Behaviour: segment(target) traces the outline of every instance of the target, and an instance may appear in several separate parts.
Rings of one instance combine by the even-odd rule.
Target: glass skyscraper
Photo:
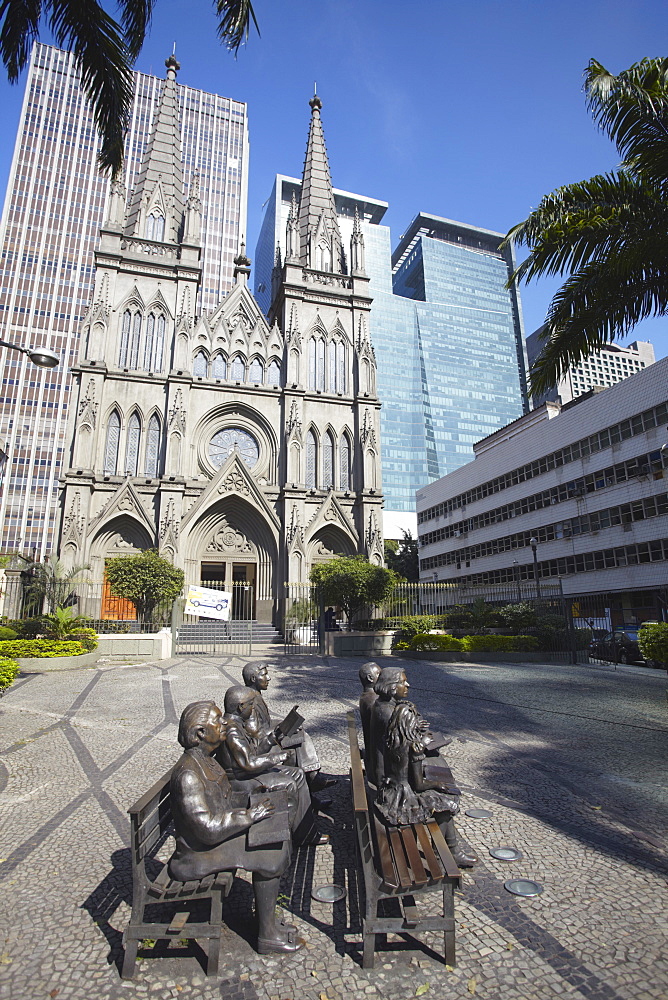
[[[97,171],[98,139],[91,113],[85,105],[71,53],[37,43],[32,53],[2,219],[1,242],[0,338],[24,345],[33,344],[55,350],[63,359],[58,369],[38,369],[16,352],[3,351],[2,392],[0,399],[0,445],[9,455],[0,505],[0,521],[3,526],[2,549],[45,554],[52,546],[58,481],[61,471],[70,392],[68,369],[79,354],[79,331],[93,287],[94,252],[104,218],[109,184]],[[199,172],[202,206],[202,252],[203,274],[200,309],[212,309],[233,285],[234,258],[246,226],[248,167],[248,128],[246,104],[178,84],[185,196],[193,173]],[[163,79],[136,72],[134,105],[126,145],[126,184],[130,198],[163,84]]]
[[[416,537],[415,491],[473,459],[473,443],[526,413],[526,365],[520,301],[516,291],[504,288],[514,266],[511,250],[499,251],[502,234],[421,213],[411,223],[392,254],[389,228],[381,224],[387,205],[375,199],[345,192],[334,192],[344,243],[357,206],[364,234],[366,266],[373,300],[370,317],[370,330],[377,360],[377,386],[381,403],[381,442],[386,537],[400,537],[400,528],[410,529]],[[287,215],[293,191],[299,191],[299,181],[279,174],[269,199],[255,253],[255,295],[265,310],[271,298],[271,274],[277,246],[284,250]]]

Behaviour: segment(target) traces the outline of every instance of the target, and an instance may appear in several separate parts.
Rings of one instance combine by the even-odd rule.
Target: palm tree
[[[531,389],[534,396],[554,385],[567,368],[614,339],[625,337],[642,318],[668,313],[668,59],[645,59],[615,76],[593,59],[584,73],[588,107],[597,125],[615,144],[623,162],[616,171],[562,187],[545,196],[527,219],[510,230],[503,244],[512,240],[529,248],[529,256],[515,271],[509,283],[545,275],[569,275],[550,303],[542,336],[546,343],[531,372]]]
[[[90,566],[86,565],[78,565],[68,568],[56,556],[50,556],[47,561],[39,562],[21,557],[25,565],[22,575],[24,580],[24,591],[27,602],[33,606],[35,614],[41,614],[45,606],[47,612],[52,614],[59,608],[69,607],[78,601],[75,589],[78,584],[82,583]]]
[[[17,82],[21,71],[28,62],[30,46],[39,36],[40,26],[46,24],[58,45],[72,50],[79,70],[82,88],[90,104],[96,125],[102,139],[99,160],[100,169],[114,177],[122,170],[124,139],[129,120],[133,93],[132,66],[141,50],[150,22],[155,0],[117,0],[119,12],[117,21],[95,0],[3,0],[0,4],[0,56],[11,82]],[[219,38],[235,54],[248,36],[251,22],[258,27],[250,0],[216,0]]]

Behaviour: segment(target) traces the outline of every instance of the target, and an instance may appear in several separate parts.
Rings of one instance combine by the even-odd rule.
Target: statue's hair
[[[374,691],[380,696],[391,697],[393,693],[392,689],[401,679],[404,672],[403,668],[395,667],[384,667],[381,670],[377,681],[374,686]]]
[[[245,664],[242,670],[242,675],[244,683],[247,686],[251,685],[254,679],[258,674],[262,668],[268,666],[268,664],[261,662],[250,662]]]
[[[380,667],[373,661],[368,661],[363,663],[359,670],[359,678],[362,685],[377,680],[380,674]]]
[[[392,713],[385,735],[385,743],[388,749],[396,749],[400,744],[407,742],[415,749],[421,745],[421,734],[418,726],[421,716],[413,703],[403,700],[398,702]]]
[[[253,689],[239,685],[228,688],[225,694],[224,701],[224,706],[226,714],[235,714],[239,706],[246,701],[251,700],[255,697]]]
[[[211,711],[217,707],[213,700],[201,700],[190,704],[183,710],[180,720],[178,732],[178,741],[185,750],[199,745],[200,740],[197,734],[197,729],[208,722]]]

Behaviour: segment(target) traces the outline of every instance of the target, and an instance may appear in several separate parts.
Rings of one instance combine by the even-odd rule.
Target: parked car
[[[594,658],[619,663],[645,662],[638,645],[638,636],[639,626],[620,626],[607,633],[601,638],[594,639],[589,646],[589,655]]]

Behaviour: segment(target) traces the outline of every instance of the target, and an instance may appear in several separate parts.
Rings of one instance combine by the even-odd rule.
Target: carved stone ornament
[[[289,416],[286,425],[286,432],[288,439],[293,438],[299,440],[302,438],[302,424],[297,401],[293,399]]]
[[[120,511],[136,511],[136,506],[131,496],[127,494],[121,498],[117,505],[117,509]]]
[[[367,407],[364,413],[363,424],[361,434],[361,442],[364,447],[368,446],[376,451],[376,437],[369,409]]]
[[[315,557],[326,559],[330,559],[335,557],[337,553],[326,547],[324,543],[319,539],[314,546],[313,552]]]
[[[81,495],[78,491],[74,495],[68,512],[63,519],[63,540],[69,537],[78,538],[82,535],[84,526],[85,520],[81,515]]]
[[[173,428],[179,431],[183,435],[185,435],[186,425],[186,411],[183,402],[182,389],[178,389],[175,396],[173,407],[169,410],[168,417],[168,423],[169,429]]]
[[[242,475],[238,472],[234,471],[229,474],[223,481],[218,488],[218,492],[222,494],[224,493],[237,492],[244,495],[249,495],[250,491],[250,487]]]
[[[286,534],[288,546],[292,547],[299,544],[303,545],[304,541],[304,528],[300,522],[299,512],[296,504],[293,504],[290,521]]]
[[[329,521],[334,521],[338,520],[338,513],[336,509],[333,504],[330,504],[323,514],[324,520]]]
[[[160,538],[162,542],[171,531],[174,540],[178,540],[179,527],[175,517],[174,499],[170,499],[167,505],[164,517],[160,520]]]
[[[81,399],[78,412],[79,424],[89,424],[92,429],[95,429],[98,405],[95,401],[95,385],[92,379],[88,384],[85,396]]]
[[[368,552],[380,547],[380,533],[377,520],[376,512],[372,510],[369,517],[369,522],[367,532],[366,541]]]
[[[228,523],[224,517],[220,525],[206,549],[207,552],[223,552],[239,554],[248,554],[254,552],[254,547],[242,533],[232,528]]]

